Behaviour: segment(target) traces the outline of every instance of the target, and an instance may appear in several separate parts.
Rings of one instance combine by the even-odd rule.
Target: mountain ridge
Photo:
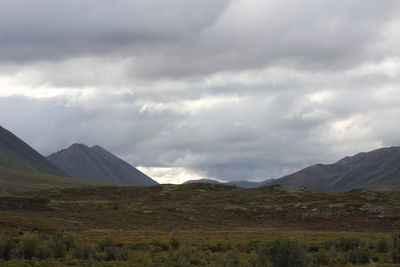
[[[31,171],[45,173],[52,175],[61,176],[69,176],[68,174],[60,169],[38,152],[21,139],[19,138],[11,132],[0,126],[0,168],[21,171]]]
[[[348,190],[354,188],[377,189],[400,189],[400,146],[393,146],[381,148],[367,152],[362,152],[352,156],[347,156],[332,164],[315,164],[283,177],[267,182],[266,185],[280,184],[301,187],[306,187],[313,190],[340,191]]]

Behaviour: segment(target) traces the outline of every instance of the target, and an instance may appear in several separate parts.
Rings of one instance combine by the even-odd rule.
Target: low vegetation
[[[400,229],[400,192],[382,192],[357,189],[346,192],[317,192],[290,187],[272,186],[250,189],[224,185],[200,184],[162,185],[147,187],[113,186],[70,188],[25,192],[0,191],[0,266],[253,266],[395,266],[400,263],[400,234],[392,234]]]
[[[400,228],[400,191],[387,192],[360,190],[356,189],[346,192],[319,192],[280,186],[271,186],[251,189],[215,184],[186,184],[184,185],[160,185],[148,187],[120,186],[89,187],[58,189],[31,192],[13,193],[4,190],[0,192],[0,225],[28,230],[52,231],[127,230],[152,230],[163,231],[186,230],[234,230],[259,229],[349,231],[360,231],[383,232],[394,231]]]
[[[131,242],[123,243],[107,238],[94,242],[86,241],[75,234],[45,234],[26,232],[7,231],[0,234],[0,266],[66,266],[70,265],[87,266],[251,266],[255,267],[260,266],[282,267],[291,266],[351,266],[355,265],[392,266],[400,262],[400,253],[399,234],[394,234],[389,238],[383,236],[373,240],[366,240],[356,236],[345,235],[334,239],[330,239],[318,244],[310,243],[305,240],[282,238],[270,241],[252,240],[240,243],[230,242],[192,242],[180,240],[178,233],[171,233],[168,240],[149,240],[142,242]]]

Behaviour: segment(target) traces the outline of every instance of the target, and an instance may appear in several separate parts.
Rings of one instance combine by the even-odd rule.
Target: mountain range
[[[121,184],[145,186],[156,185],[158,183],[128,163],[124,161],[98,145],[91,147],[89,147],[83,144],[73,144],[68,148],[52,154],[46,158],[52,163],[73,177],[109,182]]]
[[[79,179],[73,178],[52,163],[26,143],[9,131],[0,126],[0,193],[5,193],[2,191],[28,191],[41,189],[75,187],[111,185],[110,183],[101,182],[84,179]]]
[[[9,131],[0,126],[0,187],[19,187],[29,189],[33,189],[54,187],[99,185],[105,182],[117,184],[139,185],[146,186],[158,183],[129,164],[98,145],[91,147],[81,144],[74,144],[68,148],[52,154],[46,158],[36,151],[26,143]],[[299,171],[281,178],[259,182],[239,181],[224,182],[221,184],[234,185],[241,187],[255,187],[278,184],[306,188],[313,190],[334,191],[342,191],[355,188],[378,189],[400,189],[400,146],[382,148],[368,152],[362,152],[350,157],[346,157],[332,164],[316,164],[305,168]],[[187,181],[186,183],[200,182],[215,183],[222,183],[218,181],[206,179],[202,180]],[[80,178],[84,179],[75,179],[71,177]]]
[[[354,188],[377,189],[400,189],[400,147],[389,147],[361,153],[351,157],[346,157],[333,164],[315,164],[299,171],[276,180],[268,181],[265,185],[279,184],[300,187],[305,187],[313,190],[342,191]]]
[[[276,179],[272,179],[259,182],[236,181],[226,182],[222,183],[218,181],[209,179],[203,180],[192,180],[184,183],[203,182],[236,185],[240,187],[255,187],[278,184],[297,187],[306,188],[313,190],[334,191],[343,191],[355,188],[376,189],[400,189],[400,147],[388,147],[366,152],[362,152],[350,157],[346,157],[333,164],[316,164],[305,168],[292,174]]]

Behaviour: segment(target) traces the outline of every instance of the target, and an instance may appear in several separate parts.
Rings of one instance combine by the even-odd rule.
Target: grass
[[[0,228],[7,232],[36,233],[56,233],[61,232],[73,236],[78,243],[86,244],[90,247],[98,247],[102,240],[111,239],[122,248],[132,248],[131,255],[139,266],[155,266],[155,262],[165,262],[169,259],[181,260],[191,253],[197,257],[194,261],[200,260],[199,266],[264,266],[251,264],[261,252],[261,247],[254,253],[242,249],[250,244],[266,244],[279,240],[302,240],[310,246],[309,256],[321,260],[332,257],[338,266],[359,262],[352,256],[360,254],[360,259],[366,255],[375,261],[392,266],[388,252],[384,255],[365,247],[349,252],[327,252],[324,248],[327,243],[344,238],[348,240],[362,239],[363,244],[375,243],[382,239],[391,240],[392,233],[400,229],[400,191],[372,191],[357,189],[346,192],[318,192],[289,187],[273,186],[250,189],[224,185],[199,183],[180,185],[160,185],[147,187],[133,186],[91,186],[71,188],[46,189],[27,192],[3,191],[0,195]],[[157,250],[159,243],[169,245],[174,234],[186,247],[178,252]],[[102,265],[94,259],[93,266],[130,266],[127,261],[115,262]],[[230,259],[235,252],[243,265],[225,265],[225,260]],[[70,259],[76,266],[81,264],[80,259]],[[160,264],[156,266],[191,266],[183,264],[165,265]],[[97,257],[105,257],[103,252],[96,252]],[[65,259],[56,264],[68,265]],[[150,252],[138,248],[150,248]],[[207,265],[203,259],[209,259]],[[290,243],[282,241],[281,245]]]
[[[354,190],[347,192],[315,192],[306,190],[276,186],[249,189],[223,185],[209,184],[187,184],[185,185],[161,185],[148,187],[114,186],[70,188],[18,193],[12,196],[0,198],[0,223],[6,226],[45,231],[63,230],[67,231],[138,230],[161,231],[207,230],[208,231],[235,230],[243,231],[259,229],[297,230],[302,231],[333,231],[388,232],[396,230],[400,225],[400,192],[379,192],[360,190]],[[29,201],[34,202],[38,197],[47,201],[34,204],[34,209],[30,208]],[[9,201],[15,203],[10,206]]]
[[[57,176],[31,171],[20,171],[8,169],[0,168],[0,189],[8,191],[20,191],[18,192],[37,190],[43,190],[55,188],[80,187],[94,186],[111,185],[111,183],[102,182],[91,180]]]

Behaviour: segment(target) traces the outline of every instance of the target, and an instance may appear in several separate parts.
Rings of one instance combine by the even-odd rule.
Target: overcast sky
[[[315,163],[332,163],[345,156],[385,146],[400,145],[400,0],[341,0],[333,1],[311,0],[204,0],[198,1],[176,0],[152,0],[134,1],[112,0],[15,0],[0,2],[0,124],[22,138],[45,156],[77,142],[92,145],[100,145],[136,166],[160,182],[178,183],[189,179],[208,178],[223,180],[262,180],[279,177]]]

